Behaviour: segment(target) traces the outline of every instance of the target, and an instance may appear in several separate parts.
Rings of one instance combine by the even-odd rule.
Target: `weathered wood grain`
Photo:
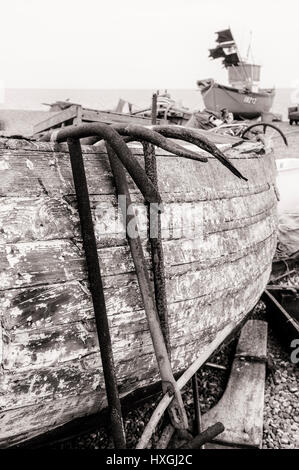
[[[93,318],[93,310],[87,285],[83,282],[75,281],[52,285],[46,285],[25,289],[11,289],[3,293],[3,311],[3,325],[6,332],[25,331],[48,328],[86,320]],[[134,331],[134,321],[144,320],[143,307],[136,279],[133,274],[127,276],[127,284],[120,284],[105,288],[105,294],[108,313],[112,327],[124,328]],[[222,284],[222,290],[218,285],[216,292],[205,280],[207,274],[203,270],[201,283],[195,284],[192,299],[184,301],[185,309],[189,319],[196,321],[196,316],[206,302],[210,303],[222,296],[226,286]],[[169,291],[173,286],[180,286],[183,281],[182,275],[167,282]],[[172,295],[173,302],[180,302],[181,292],[177,287],[178,299]],[[180,313],[179,307],[176,315],[174,307],[170,306],[173,312],[171,317],[179,317]],[[264,250],[259,253],[265,259],[270,252]],[[267,250],[274,249],[270,243]],[[251,278],[255,273],[251,271]],[[228,287],[233,291],[235,287]],[[189,290],[191,296],[193,291]]]
[[[208,164],[172,157],[165,153],[159,151],[157,157],[158,181],[160,192],[170,194],[183,193],[196,193],[196,200],[205,200],[229,198],[257,192],[266,189],[273,179],[273,161],[268,155],[264,157],[258,156],[251,158],[246,154],[244,158],[236,158],[239,154],[231,149],[228,153],[240,171],[248,178],[249,182],[238,180],[222,165],[215,158],[209,158]],[[52,196],[74,194],[69,155],[65,153],[43,152],[41,158],[41,151],[37,151],[34,147],[24,154],[8,149],[0,150],[0,172],[2,183],[0,190],[0,196],[32,196],[46,193]],[[86,153],[84,158],[89,189],[91,194],[114,194],[114,187],[106,154]],[[130,187],[136,192],[136,187],[129,178]],[[258,165],[254,164],[254,160],[258,160]],[[142,156],[139,161],[142,165]]]
[[[74,236],[75,229],[78,225],[77,211],[63,199],[51,198],[47,196],[40,196],[33,198],[24,198],[20,197],[14,198],[6,197],[0,198],[0,244],[33,241],[70,238]]]
[[[23,331],[48,328],[57,325],[62,325],[94,318],[90,295],[86,282],[80,281],[73,281],[58,284],[46,285],[22,289],[10,289],[2,293],[3,324],[6,331]],[[107,306],[107,311],[112,326],[135,328],[130,326],[134,318],[138,319],[143,307],[135,274],[114,278],[113,285],[105,285],[105,295]],[[222,296],[225,289],[235,289],[234,284],[228,287],[222,282],[221,287],[217,284],[219,276],[213,286],[205,281],[209,279],[206,270],[201,270],[194,274],[196,281],[193,291],[188,290],[192,295],[189,307],[187,305],[189,301],[185,300],[189,315],[196,315],[205,302],[210,303],[212,299],[217,299]],[[175,285],[179,296],[178,299],[171,293],[173,302],[179,302],[182,295],[179,289],[183,288],[184,273],[181,273],[167,280],[168,290],[172,291]],[[274,245],[274,237],[256,253],[266,261]],[[256,274],[262,263],[259,264],[247,274],[251,278]],[[237,272],[242,263],[242,258],[235,267]],[[238,283],[238,278],[232,274],[232,279]],[[188,276],[188,267],[184,266],[185,272]],[[214,266],[213,274],[217,274],[217,270]],[[193,306],[192,300],[197,301]],[[201,275],[201,282],[197,279]],[[122,314],[126,314],[123,318]]]
[[[0,446],[6,446],[60,425],[71,419],[99,410],[105,403],[105,393],[93,311],[87,278],[69,156],[65,145],[7,139],[0,139],[0,397]],[[254,305],[268,280],[276,242],[276,211],[275,166],[273,156],[254,153],[259,145],[248,143],[237,148],[224,151],[249,182],[238,180],[210,155],[206,164],[177,158],[157,149],[159,188],[165,207],[162,224],[173,370],[177,372],[185,368],[201,354],[216,335],[228,324],[237,325]],[[121,226],[111,230],[114,213],[117,204],[112,176],[106,155],[87,145],[83,149],[109,321],[120,392],[125,394],[158,380],[158,371],[131,255]],[[146,210],[141,196],[129,177],[130,191],[137,210],[147,265],[151,275],[151,263],[148,248]],[[131,146],[142,165],[143,160],[140,146]],[[188,209],[192,217],[186,221]],[[242,155],[242,150],[253,151]]]
[[[217,315],[208,314],[204,304],[199,315],[196,303],[196,299],[200,296],[211,295],[220,290],[223,296],[226,291],[237,291],[240,285],[245,286],[261,275],[265,268],[265,264],[260,263],[249,271],[242,270],[243,259],[229,264],[224,264],[222,270],[212,268],[203,273],[199,271],[183,273],[168,280],[166,285],[171,315],[169,326],[172,330],[171,344],[176,345],[188,342],[198,335],[198,329],[203,330],[210,328],[213,323],[217,326],[219,319]],[[68,323],[67,330],[64,324],[55,324],[42,330],[34,328],[23,330],[15,329],[7,330],[5,337],[5,344],[3,350],[3,368],[8,369],[24,369],[30,367],[34,368],[72,360],[78,358],[83,355],[93,353],[98,348],[94,320],[89,318],[80,321]],[[153,350],[143,311],[142,316],[138,318],[138,312],[133,310],[123,318],[122,315],[113,315],[111,322],[111,332],[115,355],[119,349],[124,360],[130,360],[136,353],[146,353]],[[229,319],[232,313],[227,307],[222,313],[221,322]],[[265,253],[265,249],[251,255],[255,259]],[[199,326],[195,328],[197,320],[201,320]],[[247,257],[248,264],[254,263]],[[20,303],[16,310],[20,309]]]
[[[0,276],[1,282],[0,291],[15,287],[21,287],[55,283],[63,281],[79,280],[86,279],[85,264],[84,256],[81,245],[69,240],[63,240],[59,239],[34,242],[0,245]],[[189,239],[185,238],[164,241],[165,259],[165,264],[171,266],[198,262],[201,267],[208,267],[218,263],[233,260],[235,254],[240,257],[244,251],[252,249],[260,240],[261,233],[265,239],[271,235],[275,229],[276,219],[271,212],[269,217],[249,226],[228,231],[212,233],[206,236]],[[134,264],[128,246],[122,246],[103,248],[98,250],[101,268],[103,276],[117,275],[134,271]],[[148,269],[150,269],[150,258],[146,242],[144,242]],[[177,270],[173,269],[169,271],[170,275],[175,274]],[[227,258],[223,258],[225,252]]]
[[[52,198],[48,196],[41,196],[32,198],[10,197],[0,198],[0,243],[11,243],[75,238],[80,239],[80,233],[79,222],[75,199],[71,195],[67,198]],[[172,238],[179,238],[183,228],[188,230],[188,219],[193,218],[191,227],[193,238],[196,232],[204,234],[217,231],[221,232],[249,225],[266,217],[268,211],[275,208],[273,187],[264,192],[245,197],[235,197],[228,199],[208,201],[174,202],[165,203],[162,221],[162,235],[163,239]],[[91,197],[91,204],[98,247],[124,243],[125,239],[122,220],[116,198],[112,195],[106,196],[96,195]],[[136,195],[134,203],[134,209],[138,218],[138,227],[142,238],[147,238],[147,224],[146,209],[140,197]]]
[[[7,437],[12,436],[12,442],[28,438],[29,433],[33,436],[36,429],[40,433],[53,428],[58,424],[53,418],[54,416],[62,424],[70,419],[81,416],[98,411],[105,403],[104,393],[100,385],[101,380],[98,354],[93,354],[72,363],[53,368],[41,369],[39,375],[33,371],[17,375],[11,374],[11,380],[5,391],[7,397],[12,398],[11,405],[6,413],[0,413],[1,430],[0,439],[0,446],[6,447],[8,443]],[[157,381],[157,368],[152,354],[140,357],[136,356],[131,360],[133,366],[130,370],[130,375],[124,383],[121,373],[125,371],[117,363],[117,369],[120,379],[120,388],[121,394],[126,394],[133,390],[136,386],[145,383]],[[215,334],[215,330],[209,333],[203,332],[196,342],[189,343],[183,348],[184,358],[182,358],[182,347],[175,348],[175,361],[174,368],[189,365],[194,359],[194,354],[200,356],[206,346]],[[241,321],[245,314],[244,310],[240,313],[236,304],[241,300],[245,306],[246,301],[254,302],[257,298],[250,295],[243,289],[236,299],[233,321]],[[72,418],[70,418],[67,411],[62,415],[56,412],[64,402],[62,397],[64,393],[64,389],[68,390],[69,401],[73,406]],[[257,279],[252,288],[256,290],[260,282],[264,282],[270,273],[266,272],[262,277]],[[16,421],[23,424],[17,430],[11,424]],[[82,400],[83,407],[78,406],[78,393]],[[143,374],[148,378],[144,381],[139,382]],[[28,416],[24,419],[24,412],[26,408]],[[91,400],[86,400],[87,396],[91,396]],[[54,401],[57,406],[53,406]],[[16,434],[20,436],[14,438]]]
[[[34,436],[40,433],[46,415],[49,427],[54,427],[62,423],[68,422],[76,416],[85,416],[85,409],[96,410],[103,406],[99,393],[95,392],[91,394],[84,394],[58,400],[54,400],[29,407],[17,408],[4,413],[0,413],[0,443],[1,447],[6,447],[15,442],[28,439],[28,431]]]
[[[262,448],[263,426],[264,390],[265,385],[266,367],[265,362],[259,362],[259,359],[264,359],[267,354],[267,323],[259,320],[249,320],[243,328],[240,336],[227,387],[223,395],[218,403],[202,417],[205,428],[218,421],[222,422],[226,429],[215,440],[217,444],[226,445],[230,446],[235,445],[242,448],[251,447]],[[206,448],[214,448],[214,444],[209,444]],[[244,360],[239,360],[241,355],[245,356]],[[246,360],[246,356],[252,357],[252,360]],[[233,406],[234,413],[231,412]]]
[[[46,130],[70,120],[76,117],[81,106],[73,105],[68,108],[60,112],[58,112],[52,116],[34,125],[34,134],[36,134],[45,130]]]
[[[58,360],[58,356],[61,352],[63,345],[56,351],[56,357],[49,357],[37,369],[33,362],[30,369],[19,369],[20,364],[14,363],[10,371],[4,366],[6,380],[1,380],[0,393],[6,396],[3,402],[8,408],[17,403],[21,406],[26,403],[33,403],[41,396],[51,398],[51,394],[63,394],[64,386],[68,388],[68,392],[76,393],[90,387],[94,387],[95,382],[101,387],[100,376],[101,368],[98,347],[94,348],[92,338],[96,337],[95,327],[92,321],[72,324],[71,327],[78,345],[82,344],[76,361],[68,359],[64,363]],[[240,314],[239,307],[241,302],[251,302],[253,306],[256,299],[254,291],[259,283],[264,281],[268,274],[268,270],[257,277],[252,288],[248,291],[244,289],[221,291],[216,300],[213,296],[208,296],[205,303],[202,298],[170,304],[171,318],[170,328],[172,335],[172,346],[174,353],[173,365],[176,372],[180,370],[186,361],[192,362],[195,352],[204,346],[218,329],[219,318],[217,314],[222,314],[222,321],[224,325],[230,321],[244,315],[245,308]],[[137,312],[137,317],[134,321],[133,314],[128,320],[126,326],[124,320],[111,328],[117,373],[122,389],[127,388],[138,381],[143,380],[148,380],[158,373],[148,332],[144,312]],[[24,362],[33,353],[23,348],[23,354],[18,359],[14,353],[14,359]],[[183,309],[188,316],[189,322],[184,325],[181,319]],[[36,341],[37,329],[27,335],[32,342]],[[53,331],[44,329],[43,339],[48,339]],[[76,374],[82,374],[81,386],[76,378]],[[43,379],[44,387],[38,388],[41,380],[40,376],[49,378]],[[135,366],[128,369],[128,361],[133,361]],[[64,337],[63,331],[66,327],[58,329],[60,336]],[[89,336],[88,343],[83,333],[84,328]],[[196,330],[193,326],[196,320],[200,324]],[[53,373],[57,380],[52,379]],[[15,347],[22,348],[22,344]],[[27,393],[30,388],[32,393]],[[59,385],[61,379],[63,385]],[[23,336],[18,334],[19,339]]]

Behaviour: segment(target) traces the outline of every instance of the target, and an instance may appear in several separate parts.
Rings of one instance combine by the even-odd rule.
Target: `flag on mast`
[[[224,67],[228,67],[232,65],[238,65],[240,63],[238,54],[237,53],[234,53],[226,55],[223,61],[223,64],[226,66]]]
[[[220,44],[225,42],[234,41],[234,39],[233,37],[230,29],[225,29],[227,30],[224,30],[216,32],[216,33],[218,36],[216,40],[216,42],[218,42]]]
[[[240,57],[237,46],[235,42],[230,29],[227,29],[216,32],[217,36],[216,42],[219,44],[214,48],[209,50],[209,57],[215,59],[219,58],[223,58],[223,66],[227,67],[239,65],[241,60]]]
[[[225,57],[226,55],[223,48],[221,46],[217,46],[217,47],[213,49],[209,49],[209,57],[213,58],[214,59],[222,57]]]

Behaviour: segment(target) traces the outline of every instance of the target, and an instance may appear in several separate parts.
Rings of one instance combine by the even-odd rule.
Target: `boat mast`
[[[237,43],[235,40],[231,31],[231,28],[229,27],[233,41],[235,45],[236,53],[238,57],[239,63],[239,65],[242,69],[245,79],[246,80],[252,85],[252,81],[248,75],[245,67],[244,66],[241,54],[240,53]],[[231,65],[234,67],[235,71],[236,69],[236,68],[234,64]]]
[[[251,63],[251,72],[252,82],[253,80],[253,75],[254,71],[253,69],[254,61],[252,51],[251,45],[252,43],[252,31],[250,31],[250,38],[247,53],[246,62],[249,63],[249,55],[251,51],[252,60]]]
[[[213,59],[224,58],[223,63],[228,72],[228,81],[233,87],[252,90],[255,83],[259,81],[259,76],[260,66],[253,64],[249,64],[248,61],[249,53],[251,49],[251,40],[247,53],[247,58],[242,59],[241,53],[229,27],[228,29],[215,32],[218,36],[216,40],[217,46],[210,50],[210,55]]]
[[[230,32],[233,39],[233,43],[234,41],[237,57],[238,55],[239,62],[242,62],[242,58],[238,47],[234,37],[233,36],[232,31],[231,33],[231,28],[229,27]]]
[[[252,31],[250,31],[250,37],[247,53],[246,60],[248,63],[249,59],[249,53],[253,51],[251,50],[252,38]]]

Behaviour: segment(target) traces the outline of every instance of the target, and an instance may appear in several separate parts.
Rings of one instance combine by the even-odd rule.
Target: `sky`
[[[262,85],[269,87],[274,85],[278,88],[299,86],[299,39],[298,34],[299,0],[83,0],[0,0],[1,10],[0,49],[0,83],[7,88],[89,88],[93,89],[114,88],[149,88],[153,89],[172,88],[194,88],[197,79],[212,77],[221,82],[226,82],[226,72],[222,67],[220,60],[214,61],[208,58],[208,49],[214,47],[215,31],[230,27],[242,53],[246,55],[251,33],[253,57],[255,61],[262,64]]]

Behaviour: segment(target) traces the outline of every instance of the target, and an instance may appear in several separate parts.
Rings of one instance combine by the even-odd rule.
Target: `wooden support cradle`
[[[267,340],[267,323],[259,320],[249,320],[243,328],[241,333],[232,367],[231,373],[225,393],[215,407],[202,416],[204,429],[217,421],[221,421],[224,425],[225,431],[218,436],[216,440],[211,443],[205,445],[205,449],[239,448],[262,448],[263,422],[264,392],[266,368]]]

